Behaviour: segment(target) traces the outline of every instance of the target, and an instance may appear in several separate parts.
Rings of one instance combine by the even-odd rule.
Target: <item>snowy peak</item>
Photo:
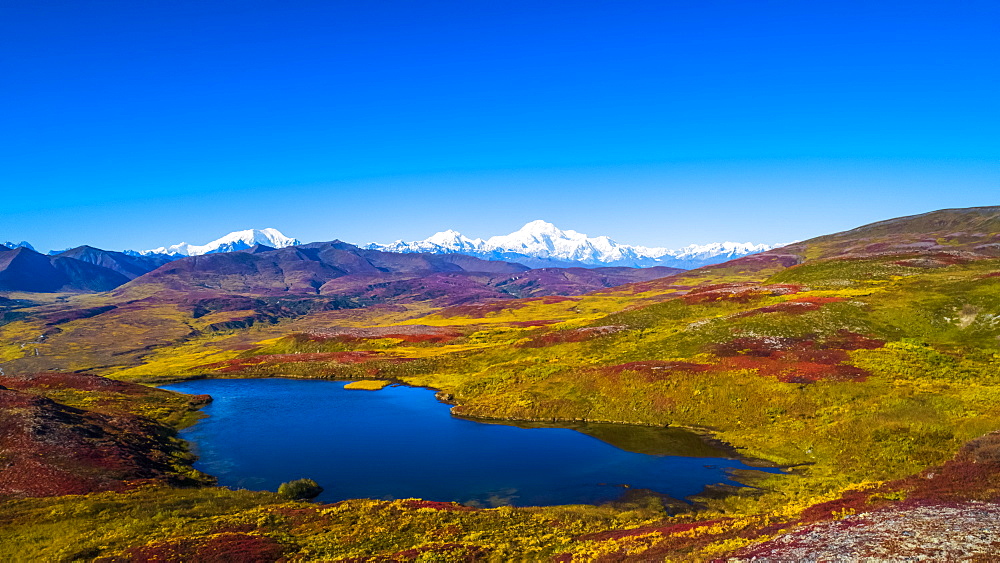
[[[454,230],[443,231],[421,241],[405,242],[399,241],[389,244],[370,243],[366,248],[395,252],[458,253],[496,260],[519,261],[532,267],[555,266],[618,266],[641,267],[664,266],[692,268],[723,261],[771,249],[774,245],[726,242],[687,246],[681,249],[654,248],[621,244],[605,236],[591,237],[573,230],[563,230],[551,223],[541,220],[534,220],[508,235],[493,236],[487,239],[471,239]]]
[[[580,262],[590,265],[606,265],[639,257],[640,253],[635,252],[636,247],[621,245],[605,236],[592,238],[582,233],[572,230],[563,230],[550,223],[540,220],[530,222],[517,231],[508,235],[490,237],[486,242],[491,249],[522,253],[535,257]]]
[[[36,250],[33,246],[26,241],[22,241],[18,243],[7,241],[8,242],[0,243],[0,245],[12,250],[18,248],[26,248],[30,250]]]
[[[207,254],[229,252],[248,249],[258,245],[262,245],[274,248],[281,248],[302,244],[296,239],[287,237],[275,228],[266,228],[264,229],[252,229],[233,232],[204,245],[192,245],[184,242],[170,246],[137,252],[142,255],[158,254],[178,256],[195,256]]]
[[[428,238],[425,242],[436,245],[458,249],[467,248],[472,248],[482,244],[482,239],[470,239],[453,230],[447,230],[435,234]]]
[[[558,246],[567,246],[559,241],[563,241],[579,243],[587,237],[574,231],[562,231],[553,224],[540,220],[536,220],[528,223],[518,230],[508,235],[490,237],[485,243],[489,246],[508,250],[521,249],[540,251],[555,251]]]
[[[704,245],[699,245],[695,244],[673,251],[673,256],[687,258],[695,258],[711,256],[728,256],[737,257],[761,252],[784,245],[776,245],[756,244],[749,242],[744,243],[726,242],[720,243],[712,243]]]
[[[259,244],[273,248],[282,248],[299,244],[298,240],[287,237],[273,227],[259,230],[255,229],[233,232],[202,247],[196,249],[197,254],[204,254],[218,252],[228,252],[252,247]],[[193,253],[189,255],[197,255]]]
[[[573,230],[564,230],[551,223],[541,220],[533,220],[510,234],[493,236],[486,239],[467,237],[455,230],[447,230],[436,233],[424,240],[408,242],[400,240],[388,244],[370,243],[363,248],[390,252],[405,253],[462,254],[490,260],[519,262],[530,267],[561,267],[574,266],[595,267],[614,266],[643,267],[664,266],[682,268],[692,268],[725,261],[770,249],[775,246],[761,244],[724,242],[688,246],[680,249],[672,249],[621,244],[606,236],[591,237]],[[298,240],[285,236],[275,228],[239,230],[203,245],[184,243],[138,252],[125,251],[133,255],[163,255],[177,258],[250,249],[258,245],[273,248],[281,248],[301,244]]]
[[[526,224],[518,230],[506,237],[510,237],[538,239],[549,238],[578,238],[580,234],[574,231],[564,231],[560,229],[553,224],[542,220],[535,220]]]

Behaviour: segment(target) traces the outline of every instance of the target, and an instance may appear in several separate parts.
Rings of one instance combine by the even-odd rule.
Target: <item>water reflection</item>
[[[432,391],[395,385],[378,391],[344,391],[345,382],[283,379],[249,379],[245,380],[195,380],[166,387],[181,392],[211,394],[215,400],[203,410],[209,417],[182,432],[182,437],[193,442],[200,458],[195,467],[218,477],[221,485],[244,488],[276,490],[280,483],[304,477],[315,479],[325,490],[318,500],[327,502],[352,498],[419,498],[484,506],[514,505],[521,506],[607,502],[620,497],[628,488],[652,490],[678,499],[698,493],[708,484],[732,483],[727,472],[732,469],[754,469],[684,430],[588,423],[571,429],[538,424],[518,425],[489,424],[452,417],[447,406],[437,402]]]

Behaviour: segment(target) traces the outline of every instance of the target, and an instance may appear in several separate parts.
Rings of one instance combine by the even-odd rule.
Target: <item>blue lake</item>
[[[345,390],[343,381],[280,379],[206,379],[168,385],[163,388],[186,393],[211,395],[215,400],[202,410],[209,417],[181,432],[181,437],[192,442],[199,460],[194,467],[217,477],[221,486],[259,490],[276,490],[280,483],[308,476],[326,489],[317,500],[329,502],[351,498],[395,499],[412,497],[485,506],[507,505],[528,506],[606,502],[621,497],[626,487],[650,490],[679,499],[701,492],[706,485],[719,483],[736,484],[728,478],[727,469],[754,469],[710,446],[691,433],[679,430],[611,425],[580,425],[579,430],[551,427],[525,427],[484,423],[451,417],[448,406],[437,401],[432,390],[393,385],[378,391]]]

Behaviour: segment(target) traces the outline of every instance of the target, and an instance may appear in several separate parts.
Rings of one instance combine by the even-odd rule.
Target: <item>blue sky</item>
[[[45,250],[86,243],[110,249],[143,248],[184,241],[200,244],[235,229],[272,226],[303,240],[383,241],[421,238],[450,227],[475,237],[509,232],[538,217],[593,235],[605,234],[623,242],[671,247],[721,240],[778,242],[824,234],[881,219],[942,208],[1000,204],[1000,64],[1000,7],[994,2],[646,2],[342,1],[304,2],[173,0],[79,2],[38,0],[0,5],[0,105],[0,239],[28,240]]]

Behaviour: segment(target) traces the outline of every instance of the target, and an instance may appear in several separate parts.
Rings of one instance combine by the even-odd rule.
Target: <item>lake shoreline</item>
[[[576,460],[571,463],[574,467],[587,467],[587,463],[591,460],[597,460],[604,464],[604,460],[620,458],[636,457],[638,465],[628,462],[622,467],[626,468],[633,467],[630,471],[637,471],[651,463],[671,463],[676,465],[678,471],[682,467],[686,467],[683,474],[675,474],[668,472],[671,476],[668,483],[662,476],[650,481],[651,485],[644,484],[641,479],[627,477],[627,472],[618,477],[594,478],[594,483],[606,482],[610,484],[619,482],[623,485],[617,486],[619,491],[613,495],[609,494],[607,489],[599,489],[605,492],[592,492],[587,494],[592,496],[574,497],[559,497],[554,493],[535,482],[536,477],[528,478],[527,484],[514,488],[517,492],[513,498],[505,499],[502,494],[498,497],[490,497],[485,500],[475,500],[475,494],[469,497],[472,507],[484,501],[486,506],[509,504],[516,502],[518,506],[554,506],[568,504],[601,504],[614,501],[623,495],[626,490],[632,489],[636,490],[647,489],[654,495],[664,496],[676,499],[682,499],[702,494],[719,483],[729,483],[728,487],[738,490],[747,486],[743,483],[733,480],[737,472],[756,471],[762,469],[730,456],[731,449],[727,451],[717,447],[708,448],[709,444],[703,434],[693,433],[686,429],[648,425],[629,425],[601,423],[592,423],[588,421],[564,421],[554,424],[548,421],[504,421],[499,419],[485,420],[477,420],[452,414],[450,409],[444,413],[439,411],[424,404],[418,406],[417,410],[406,415],[407,418],[391,423],[395,425],[389,430],[392,435],[406,434],[408,427],[418,427],[422,424],[420,416],[414,417],[414,413],[430,412],[435,424],[440,426],[438,431],[427,431],[428,435],[435,439],[442,436],[441,440],[447,441],[455,438],[448,438],[455,430],[448,427],[455,425],[453,421],[471,422],[477,424],[478,432],[475,440],[482,443],[463,446],[461,457],[455,458],[458,465],[451,466],[446,464],[440,471],[463,471],[482,472],[490,469],[494,463],[510,463],[510,459],[499,462],[492,458],[488,452],[489,448],[494,446],[484,445],[484,439],[488,443],[488,437],[493,433],[505,434],[504,441],[495,446],[500,451],[512,447],[518,448],[529,447],[538,449],[538,454],[521,453],[520,449],[514,458],[524,457],[528,459],[533,459],[535,463],[543,462],[548,458],[550,463],[558,459],[562,463],[560,456]],[[652,454],[654,458],[661,458],[665,461],[648,458],[651,454],[631,449],[624,449],[619,445],[605,436],[597,435],[583,427],[589,424],[595,424],[625,429],[632,428],[636,429],[647,428],[654,432],[658,430],[673,431],[683,434],[685,439],[678,442],[682,447],[696,440],[701,444],[697,454],[674,453],[658,454]],[[304,393],[298,391],[294,394],[288,394],[275,396],[280,401],[287,397],[290,403],[295,403],[295,413],[294,418],[303,418],[310,420],[310,424],[317,426],[327,426],[340,427],[339,423],[334,422],[337,409],[347,408],[343,404],[337,403],[335,407],[324,403],[324,417],[325,422],[311,421],[310,417],[315,416],[308,413],[309,404],[302,405],[300,399],[312,397],[312,400],[318,400],[313,395],[335,392],[344,392],[347,380],[340,380],[309,378],[202,378],[185,382],[189,385],[193,383],[196,387],[207,386],[211,389],[213,383],[222,383],[225,387],[228,381],[239,387],[241,383],[263,382],[268,381],[272,382],[263,385],[285,389],[290,386],[283,382],[292,383],[292,387],[299,383],[307,380],[320,381],[325,381],[329,383],[344,383],[330,391],[318,392],[314,390]],[[234,486],[244,486],[231,474],[213,469],[211,463],[221,463],[213,457],[211,451],[206,452],[204,437],[192,436],[192,432],[206,433],[206,422],[213,420],[213,413],[207,412],[196,430],[186,429],[181,437],[191,444],[193,449],[199,452],[199,460],[200,470],[218,477],[221,485]],[[563,431],[572,431],[567,435],[560,434],[560,438],[549,438],[557,441],[543,445],[536,444],[527,446],[511,441],[510,434],[534,428]],[[441,400],[441,391],[409,385],[396,381],[394,385],[385,388],[379,393],[366,393],[360,395],[369,396],[384,395],[387,390],[397,389],[406,391],[390,396],[386,396],[385,400],[394,399],[405,395],[411,390],[423,389],[434,394],[426,396],[428,400],[432,396],[436,399],[433,403],[448,406],[447,402]],[[349,426],[351,435],[358,435],[357,439],[367,439],[368,433],[376,430],[380,427],[390,423],[381,420],[371,420],[361,423],[357,422],[364,419],[364,414],[353,413],[355,417],[351,419],[353,426]],[[401,498],[405,496],[412,496],[418,498],[430,498],[460,502],[464,502],[469,495],[464,493],[434,493],[422,494],[417,491],[396,494],[393,498]],[[398,444],[402,451],[386,450],[387,454],[379,454],[380,465],[390,459],[413,459],[413,456],[421,456],[434,457],[434,455],[421,450],[420,455],[414,450],[410,455],[406,453],[407,444]],[[267,435],[261,436],[256,435],[259,430],[249,430],[245,421],[241,421],[240,426],[244,428],[243,432],[253,434],[253,448],[266,450],[270,447],[267,443]],[[698,474],[706,469],[696,469],[699,465],[712,472],[721,472],[718,477],[710,478],[699,487],[692,484],[684,485]],[[526,499],[522,501],[512,500],[518,498],[526,485],[530,491],[532,486],[542,492],[529,493],[538,495],[539,502],[533,502]],[[514,476],[519,475],[516,470],[497,469],[494,478],[497,483]],[[336,500],[345,500],[349,498],[382,498],[374,494],[356,494],[343,491]],[[210,411],[214,409],[227,409],[231,410],[235,407],[220,404],[220,398],[216,396],[214,401],[205,407]],[[280,409],[281,405],[268,405],[259,399],[254,399],[254,409]],[[429,491],[440,489],[443,485],[437,476],[427,480]],[[388,434],[369,439],[369,444],[387,440],[412,439],[415,437],[403,438],[398,437],[387,438]],[[534,442],[549,436],[549,432],[537,434],[530,433],[517,439],[521,440],[526,436],[530,437]],[[484,430],[478,427],[480,423],[504,429],[502,430]],[[347,458],[341,458],[340,465],[365,452],[354,452]],[[172,388],[173,384],[166,389],[188,393],[192,392],[183,388],[185,384],[176,384],[183,389]],[[299,459],[299,462],[289,462],[292,467],[296,467],[295,463],[309,464],[310,459]],[[225,417],[233,418],[238,415],[233,412],[226,411]],[[304,469],[298,471],[310,477],[315,477],[308,470]],[[428,448],[432,451],[436,447],[431,441],[430,445],[425,444],[423,448]],[[597,485],[586,485],[582,483],[578,485],[586,490]],[[384,417],[393,415],[382,409],[379,414]],[[394,477],[385,477],[388,483],[394,486]],[[386,490],[385,486],[380,485],[369,490]],[[216,390],[211,390],[207,394],[215,396],[220,393]],[[487,449],[487,453],[477,452],[476,447]],[[597,442],[591,442],[583,437],[597,438]],[[421,402],[426,400],[418,397],[417,399],[406,399],[411,402],[415,400]],[[217,425],[222,423],[217,419],[208,423]],[[338,446],[323,446],[321,447],[337,450]],[[596,448],[604,453],[590,452],[592,448]],[[295,434],[298,430],[288,429],[289,434]],[[281,458],[282,454],[275,452],[272,456]],[[549,471],[558,471],[558,463]],[[571,445],[576,441],[581,441],[583,445]],[[579,448],[585,448],[587,452],[585,456]],[[199,389],[199,394],[206,394],[204,389]],[[449,454],[445,453],[440,454],[446,459]],[[360,475],[364,475],[365,471],[359,469]],[[702,464],[701,459],[707,460],[707,464]],[[229,440],[234,440],[239,438],[230,436]],[[356,477],[355,479],[365,480],[365,477]],[[324,499],[325,503],[335,499]],[[411,479],[412,475],[407,474],[407,479]],[[273,396],[268,393],[263,393],[268,397]],[[223,403],[231,399],[223,398]],[[537,472],[533,468],[529,473]],[[324,400],[331,399],[324,395]],[[557,453],[548,454],[550,450]],[[689,460],[682,462],[673,460]],[[517,479],[525,479],[523,475]],[[268,485],[267,489],[274,488]],[[310,445],[315,448],[320,446]],[[252,385],[248,388],[257,387]],[[485,493],[479,492],[480,496]],[[372,404],[382,404],[377,402]],[[514,424],[504,424],[509,422]],[[488,459],[492,461],[483,461]]]
[[[797,466],[788,466],[779,464],[767,459],[742,454],[737,447],[717,437],[717,430],[707,427],[622,421],[585,418],[537,417],[509,417],[474,414],[456,413],[455,408],[461,406],[455,399],[452,393],[427,385],[412,384],[393,377],[348,378],[338,377],[309,377],[292,374],[277,376],[270,375],[258,376],[240,374],[233,377],[221,376],[217,374],[197,374],[163,382],[145,383],[149,386],[159,388],[183,382],[205,380],[234,380],[277,379],[329,381],[361,382],[368,381],[383,381],[388,382],[378,389],[369,389],[374,392],[389,386],[396,385],[433,391],[437,400],[450,407],[450,412],[455,418],[485,423],[499,424],[510,423],[515,426],[519,423],[528,423],[551,424],[559,428],[574,429],[572,424],[609,424],[622,426],[679,429],[698,435],[703,442],[715,449],[726,452],[729,458],[756,467],[772,469],[790,470]],[[194,422],[203,418],[199,415]]]

